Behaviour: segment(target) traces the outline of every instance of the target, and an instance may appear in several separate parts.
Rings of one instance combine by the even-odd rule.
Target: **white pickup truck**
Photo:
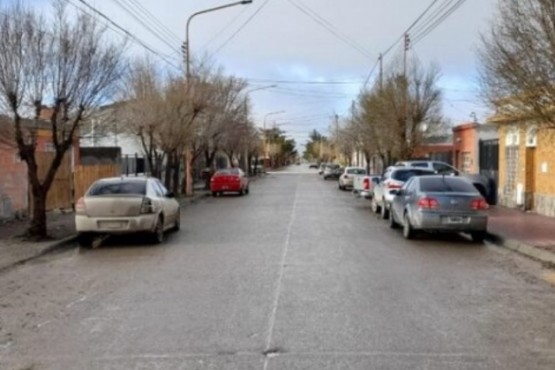
[[[366,175],[364,176],[358,176],[354,178],[353,185],[353,193],[356,197],[368,199],[372,199],[373,195],[373,189],[379,182],[381,176],[377,175]]]

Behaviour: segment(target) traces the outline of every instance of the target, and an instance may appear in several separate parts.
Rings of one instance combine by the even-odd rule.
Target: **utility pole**
[[[384,54],[380,53],[379,58],[379,75],[380,89],[383,89],[383,55]]]
[[[404,121],[405,125],[403,128],[403,136],[405,139],[403,145],[406,149],[406,147],[410,143],[406,141],[412,140],[407,134],[407,130],[409,122],[409,115],[408,92],[408,88],[409,86],[407,74],[407,60],[408,52],[410,48],[410,37],[408,33],[405,33],[404,37],[403,60],[403,73],[404,95]],[[402,155],[406,155],[403,152]]]

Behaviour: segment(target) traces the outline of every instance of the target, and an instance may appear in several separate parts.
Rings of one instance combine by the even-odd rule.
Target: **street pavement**
[[[433,236],[407,241],[371,213],[368,202],[338,190],[336,181],[326,181],[303,165],[272,173],[251,184],[251,195],[208,198],[185,209],[181,232],[169,235],[166,244],[152,247],[137,236],[110,240],[98,249],[65,251],[19,267],[0,276],[0,369],[29,369],[239,369],[243,370],[326,369],[473,369],[555,369],[555,287],[541,278],[542,268],[518,256],[491,246],[477,245],[460,236]]]

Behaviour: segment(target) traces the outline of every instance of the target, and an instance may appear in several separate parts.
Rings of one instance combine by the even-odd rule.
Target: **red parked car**
[[[217,196],[227,192],[236,192],[241,195],[249,193],[249,182],[247,178],[242,170],[238,168],[230,168],[228,169],[218,170],[211,179],[210,188],[213,196]]]

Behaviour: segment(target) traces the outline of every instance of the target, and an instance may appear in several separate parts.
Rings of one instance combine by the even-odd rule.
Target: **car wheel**
[[[164,224],[162,216],[161,215],[158,219],[155,229],[152,235],[153,242],[156,244],[160,244],[164,242],[164,236],[165,238],[164,231]]]
[[[181,219],[180,210],[178,210],[177,213],[176,218],[173,229],[175,231],[179,231],[180,229]]]
[[[473,232],[472,234],[471,232],[471,237],[474,243],[483,243],[486,238],[486,233],[484,232]]]
[[[410,225],[410,220],[408,215],[406,212],[404,216],[403,229],[403,234],[404,238],[409,240],[414,238],[414,231],[411,224]]]
[[[247,188],[245,190],[245,194],[248,195],[250,193],[248,185]]]
[[[394,212],[390,211],[389,220],[389,227],[392,229],[397,229],[399,225],[398,224],[395,220],[394,216]]]
[[[212,194],[213,197],[217,197],[218,196],[218,192],[213,191]]]
[[[389,211],[386,206],[385,199],[381,208],[380,218],[384,220],[388,219],[389,215]]]
[[[380,208],[378,204],[377,205],[377,201],[373,198],[371,201],[371,207],[372,211],[374,214],[378,214],[380,212]]]
[[[93,238],[92,234],[86,233],[82,233],[77,236],[77,241],[80,247],[87,248],[91,248],[92,246]]]

